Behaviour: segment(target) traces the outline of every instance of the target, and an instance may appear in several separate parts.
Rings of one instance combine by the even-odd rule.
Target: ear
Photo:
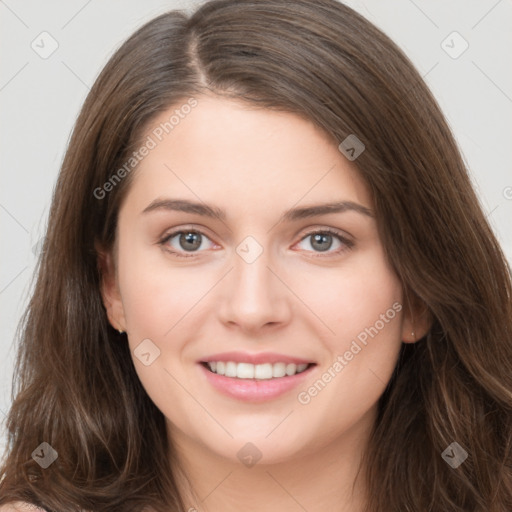
[[[102,300],[106,310],[109,322],[114,329],[126,331],[126,324],[123,306],[119,289],[117,276],[115,266],[113,251],[107,251],[103,249],[97,244],[95,244],[97,255],[98,253],[97,261],[100,274],[100,289]]]
[[[412,293],[404,294],[404,309],[402,325],[402,341],[405,343],[415,343],[424,337],[428,332],[432,325],[432,317],[425,303],[414,294]]]

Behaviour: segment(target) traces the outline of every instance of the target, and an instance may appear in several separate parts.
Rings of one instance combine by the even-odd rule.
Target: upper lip
[[[313,363],[312,361],[292,356],[269,352],[251,353],[231,351],[232,352],[225,352],[211,355],[204,358],[199,362],[209,362],[220,361],[227,362],[231,361],[237,363],[249,363],[254,365],[267,363],[272,364],[276,363],[297,364],[306,364]]]

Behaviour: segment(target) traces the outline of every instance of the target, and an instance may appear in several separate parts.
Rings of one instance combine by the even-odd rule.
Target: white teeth
[[[293,375],[296,373],[297,367],[295,364],[287,364],[286,369],[286,374],[289,376]]]
[[[254,366],[255,370],[254,377],[256,379],[272,379],[273,369],[271,364],[267,363],[268,364],[262,364],[256,365]]]
[[[236,377],[241,378],[251,379],[254,378],[255,374],[255,369],[254,365],[246,363],[237,363],[239,364],[234,366],[236,366]]]
[[[284,363],[278,363],[272,364],[268,363],[255,365],[248,363],[237,363],[230,361],[227,362],[219,361],[207,362],[208,366],[212,372],[229,377],[243,379],[253,379],[264,380],[274,378],[279,378],[287,376],[291,376],[304,371],[310,365],[306,364],[301,364],[297,365],[292,363],[288,364]]]
[[[237,364],[233,362],[227,362],[225,366],[225,376],[230,377],[236,377],[237,375]]]
[[[284,363],[277,363],[273,365],[272,371],[272,375],[274,378],[278,378],[283,377],[286,375],[286,364]]]

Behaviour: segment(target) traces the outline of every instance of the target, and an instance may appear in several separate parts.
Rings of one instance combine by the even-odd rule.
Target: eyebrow
[[[372,210],[358,203],[351,201],[338,201],[309,206],[292,208],[283,213],[279,222],[287,221],[289,222],[322,215],[334,213],[342,213],[352,211],[370,217],[374,217]],[[215,206],[183,199],[159,198],[149,204],[141,213],[144,214],[154,211],[164,210],[167,211],[179,211],[217,219],[224,221],[227,216],[225,211]]]

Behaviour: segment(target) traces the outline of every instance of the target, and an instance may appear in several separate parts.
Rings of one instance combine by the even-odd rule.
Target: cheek
[[[300,297],[328,329],[321,329],[323,339],[331,351],[340,350],[351,340],[378,322],[377,327],[383,328],[381,316],[390,311],[384,320],[386,329],[379,329],[394,338],[400,338],[401,320],[400,312],[402,297],[402,286],[392,268],[388,265],[380,248],[372,247],[372,250],[362,251],[353,257],[348,258],[337,267],[319,269],[312,274],[299,267],[293,268],[293,275],[288,276],[288,281]]]
[[[132,241],[127,236],[124,253],[120,249],[119,268],[119,275],[124,311],[126,318],[128,332],[135,337],[153,337],[157,339],[163,339],[173,331],[199,301],[208,290],[208,277],[198,268],[193,270],[189,267],[171,264],[160,249],[153,246],[141,247],[140,242]]]
[[[171,264],[160,251],[153,247],[140,249],[133,243],[129,250],[126,239],[126,250],[119,252],[119,278],[129,344],[136,371],[143,386],[159,409],[171,415],[186,416],[186,406],[191,407],[191,403],[175,379],[183,380],[174,370],[182,367],[187,357],[187,341],[197,325],[195,319],[204,304],[201,299],[214,284],[214,276],[207,276],[204,271]],[[169,404],[173,404],[173,411],[168,411]],[[144,361],[145,353],[150,355]]]
[[[326,276],[316,289],[323,292],[313,294],[312,308],[320,312],[321,319],[332,331],[321,336],[325,356],[321,362],[321,370],[314,381],[308,383],[311,393],[306,386],[302,390],[306,395],[300,403],[313,402],[321,409],[327,402],[340,413],[348,409],[362,413],[376,402],[388,383],[396,364],[401,345],[402,317],[402,287],[396,275],[386,262],[381,251],[373,251]]]
[[[325,320],[336,333],[322,338],[328,355],[322,362],[322,367],[316,376],[301,389],[297,397],[298,401],[311,416],[320,415],[327,406],[330,412],[324,426],[328,430],[337,431],[341,417],[347,428],[371,409],[385,390],[394,370],[401,347],[402,314],[402,288],[398,279],[383,257],[374,257],[359,266],[351,268],[351,272],[340,273],[338,280],[332,280],[328,289],[331,293],[332,300],[324,300],[327,307],[324,311]]]
[[[385,331],[389,333],[392,325],[394,334],[400,333],[400,322],[396,321],[397,313],[401,311],[402,289],[397,277],[383,264],[376,263],[371,267],[366,267],[363,272],[353,274],[345,279],[343,283],[339,283],[332,306],[337,328],[336,332],[344,338],[353,338],[376,324],[379,331]]]

